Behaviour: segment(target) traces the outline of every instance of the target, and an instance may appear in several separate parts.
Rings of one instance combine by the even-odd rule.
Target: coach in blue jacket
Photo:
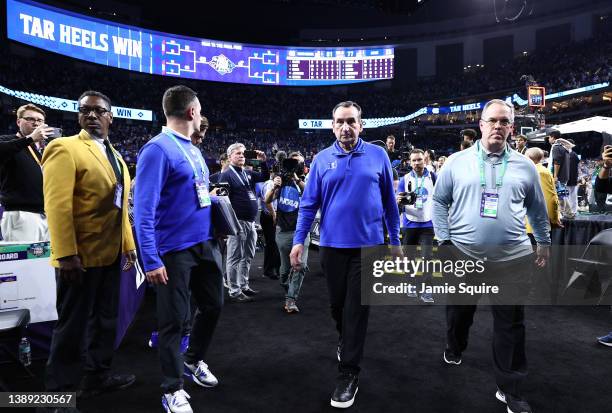
[[[291,256],[292,267],[298,268],[304,248],[303,244],[317,211],[321,210],[320,235],[320,262],[327,279],[333,317],[340,335],[338,348],[339,374],[330,405],[339,408],[348,408],[353,404],[358,388],[358,377],[368,323],[369,307],[361,304],[361,248],[384,244],[383,219],[388,230],[391,244],[399,247],[399,214],[394,195],[392,170],[388,156],[383,148],[364,142],[359,136],[363,129],[360,106],[352,101],[338,103],[332,112],[334,133],[337,140],[333,145],[320,152],[313,161],[300,207]]]

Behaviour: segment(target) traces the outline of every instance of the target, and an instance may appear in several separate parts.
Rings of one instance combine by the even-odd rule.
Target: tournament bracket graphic
[[[163,75],[182,77],[190,77],[213,80],[217,77],[228,77],[227,81],[242,83],[255,83],[275,85],[280,84],[280,51],[272,49],[264,49],[245,47],[241,45],[206,41],[197,42],[186,40],[162,40],[161,51],[162,56],[161,71]]]
[[[7,35],[9,39],[52,52],[93,63],[121,69],[151,74],[212,81],[276,86],[281,85],[320,86],[373,81],[383,79],[392,79],[394,75],[394,47],[383,46],[352,48],[314,48],[248,45],[196,38],[159,32],[122,24],[75,13],[55,7],[28,0],[5,0],[7,8]]]

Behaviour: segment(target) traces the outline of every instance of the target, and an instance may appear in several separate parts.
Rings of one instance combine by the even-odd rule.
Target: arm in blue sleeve
[[[433,212],[432,221],[436,238],[440,241],[450,240],[450,233],[448,223],[449,210],[452,203],[452,193],[453,187],[451,167],[452,163],[449,165],[445,165],[437,176],[432,198],[433,204]]]
[[[303,195],[300,202],[296,227],[294,235],[293,245],[300,244],[304,244],[305,239],[309,231],[321,204],[321,179],[319,171],[319,163],[315,157],[315,159],[312,164],[306,183]]]
[[[541,186],[539,175],[534,165],[530,165],[530,168],[526,168],[526,172],[530,175],[528,180],[531,184],[526,193],[524,204],[527,210],[528,219],[533,229],[534,238],[539,245],[551,245],[550,232],[550,224],[547,210],[547,206]]]
[[[134,212],[135,228],[141,257],[146,271],[151,271],[160,268],[163,264],[158,253],[155,234],[155,217],[162,189],[166,181],[169,167],[167,158],[163,151],[155,145],[148,145],[143,148],[138,157],[135,189],[134,196]]]
[[[386,153],[382,152],[383,156],[383,169],[380,183],[382,200],[385,213],[385,221],[389,236],[390,244],[393,245],[400,245],[399,234],[400,223],[399,220],[399,211],[396,200],[393,185],[393,176],[390,162]]]

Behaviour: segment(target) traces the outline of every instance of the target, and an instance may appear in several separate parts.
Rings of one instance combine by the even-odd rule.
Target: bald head
[[[525,155],[528,157],[536,164],[540,163],[543,158],[544,158],[544,154],[543,150],[537,147],[533,147],[526,150]]]

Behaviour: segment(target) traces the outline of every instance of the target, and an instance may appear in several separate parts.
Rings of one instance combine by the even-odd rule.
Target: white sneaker
[[[195,383],[201,386],[206,387],[214,387],[218,384],[218,380],[210,370],[207,364],[200,360],[196,364],[192,364],[184,363],[185,369],[185,375],[191,377]]]
[[[172,393],[167,393],[162,396],[162,403],[163,407],[167,413],[193,413],[192,409],[189,402],[190,397],[187,392],[182,389]]]

